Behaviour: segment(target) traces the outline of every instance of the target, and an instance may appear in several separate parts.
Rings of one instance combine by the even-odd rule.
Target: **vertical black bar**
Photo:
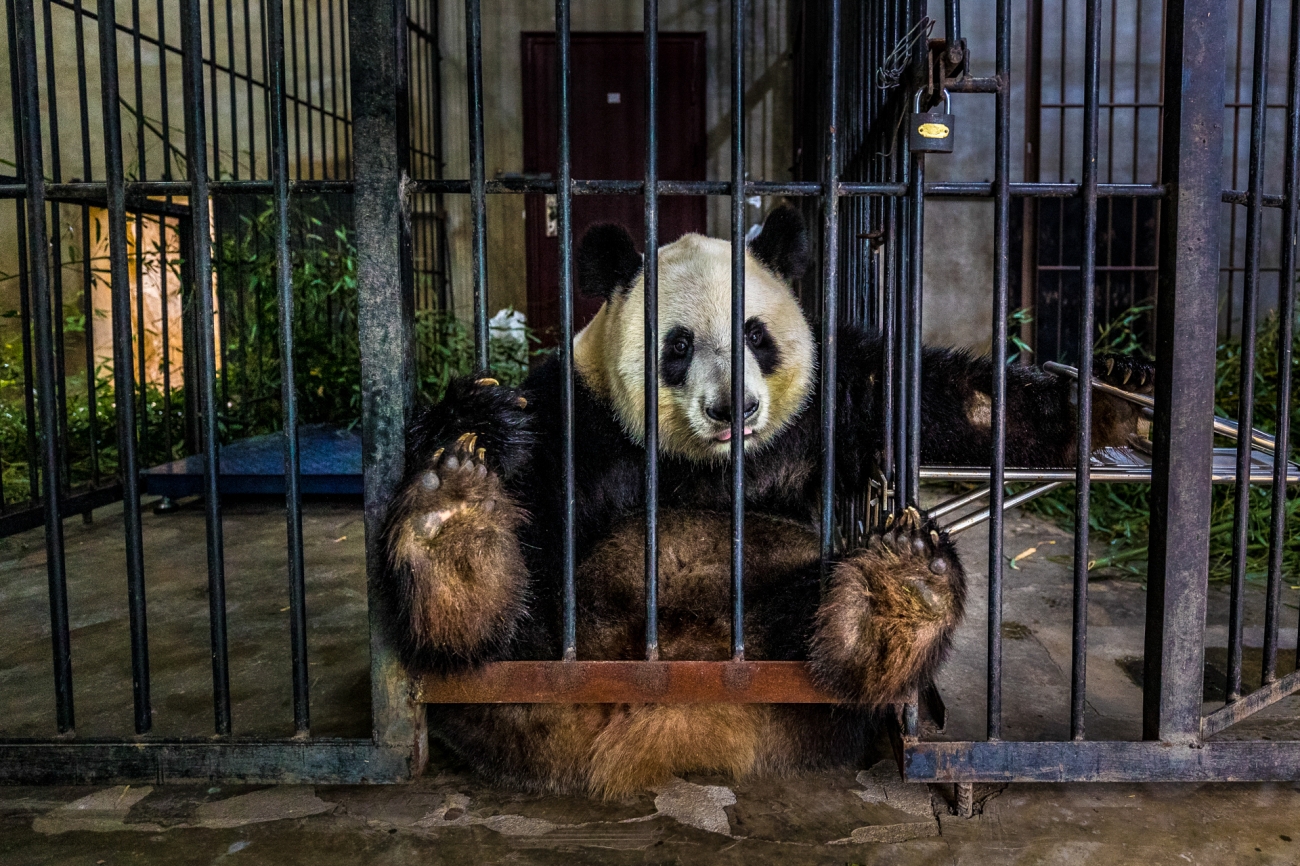
[[[218,492],[219,465],[211,254],[210,245],[210,204],[203,91],[202,18],[198,0],[181,0],[180,12],[187,165],[190,188],[189,201],[192,223],[190,256],[193,262],[194,298],[198,312],[198,360],[197,367],[204,456],[204,496],[205,500],[215,732],[219,735],[229,735],[231,728],[221,505]]]
[[[959,46],[961,40],[960,11],[959,0],[945,0],[945,14],[946,40],[949,51]]]
[[[335,177],[343,177],[340,167],[339,134],[338,129],[339,121],[338,87],[336,54],[335,17],[335,9],[334,0],[328,0],[329,5],[328,26],[329,50],[331,125],[332,158]]]
[[[1164,118],[1161,180],[1167,191],[1161,202],[1157,314],[1154,445],[1144,678],[1143,738],[1195,743],[1199,738],[1202,700],[1213,432],[1207,420],[1213,416],[1223,139],[1225,41],[1228,32],[1227,5],[1220,0],[1167,0],[1165,22]]]
[[[248,128],[248,140],[249,178],[258,178],[256,144],[257,140],[253,90],[252,45],[252,29],[249,0],[243,0],[242,10],[243,18],[245,79],[245,100]],[[160,32],[162,32],[160,16]],[[232,58],[232,71],[234,66]]]
[[[566,661],[576,659],[575,518],[576,510],[573,439],[573,391],[574,379],[573,356],[573,250],[570,103],[571,61],[571,26],[569,0],[556,0],[556,29],[558,72],[558,218],[560,274],[561,338],[562,465],[564,481],[563,602],[563,656]],[[482,103],[480,82],[479,101],[474,103],[475,115],[474,122],[480,127],[479,143],[481,148]],[[476,308],[487,300],[480,293],[476,261]],[[482,165],[480,159],[477,183],[482,184]],[[483,305],[481,319],[485,329],[486,309]],[[474,5],[476,22],[478,0],[467,0]],[[481,338],[486,353],[486,331]],[[476,217],[482,219],[482,209],[476,211]],[[476,179],[471,178],[472,189]]]
[[[658,0],[644,0],[647,112],[645,182],[644,306],[645,428],[646,541],[645,546],[646,637],[646,658],[651,661],[658,660],[658,514],[658,301],[658,192]]]
[[[1084,711],[1086,699],[1086,666],[1088,599],[1090,475],[1092,390],[1088,371],[1092,370],[1098,212],[1098,190],[1100,22],[1096,0],[1085,0],[1085,37],[1084,148],[1081,191],[1084,206],[1079,323],[1079,361],[1080,379],[1077,391],[1077,446],[1074,554],[1074,586],[1072,628],[1072,673],[1070,726],[1072,739],[1079,740],[1084,738]]]
[[[315,162],[312,90],[312,82],[313,78],[311,60],[312,54],[309,9],[304,1],[302,13],[302,28],[303,64],[305,83],[305,96],[294,93],[305,102],[307,156],[308,178],[315,179]],[[298,37],[295,32],[295,44]]]
[[[289,26],[287,36],[290,48],[290,67],[292,86],[294,147],[294,171],[296,179],[302,179],[302,126],[299,112],[301,101],[299,89],[298,36],[295,0],[284,0],[289,10]],[[269,77],[269,32],[267,33],[268,53],[267,60]],[[268,6],[273,0],[265,0]],[[310,122],[310,113],[308,109],[308,122]],[[268,85],[267,90],[269,96],[271,92]]]
[[[986,735],[989,740],[1001,740],[1002,722],[1002,612],[1004,567],[1003,546],[1003,517],[1006,421],[1007,311],[1009,295],[1010,199],[1011,13],[1009,0],[997,0],[996,73],[1000,82],[995,104],[994,251],[994,286],[992,340],[993,373],[992,382],[991,454],[989,531],[987,643],[987,680]]]
[[[132,346],[130,292],[127,264],[125,193],[120,111],[115,0],[99,0],[99,47],[107,192],[115,390],[119,460],[119,479],[123,487],[126,557],[132,655],[132,673],[136,732],[142,734],[151,729],[150,683],[136,430],[136,400],[132,379]]]
[[[820,547],[823,581],[827,580],[830,558],[834,555],[835,453],[837,382],[839,247],[839,187],[841,159],[839,138],[842,0],[831,0],[827,8],[829,45],[825,125],[825,184],[822,201],[823,221],[821,356],[820,372],[822,465],[821,470],[821,532]]]
[[[137,211],[134,217],[136,308],[137,343],[138,405],[147,407],[148,403],[145,336],[146,332],[144,296],[144,267],[143,212]],[[139,0],[132,0],[132,26],[133,70],[135,109],[136,156],[137,162],[135,175],[138,180],[147,180],[144,98],[143,93],[142,48]],[[149,436],[147,411],[138,415],[140,449],[147,449]],[[128,379],[128,385],[133,388],[137,384]],[[165,58],[160,54],[160,62]]]
[[[90,210],[88,204],[81,207],[82,224],[81,241],[83,298],[82,313],[85,321],[84,336],[88,426],[89,430],[88,443],[92,486],[98,487],[100,482],[99,445],[99,420],[97,412],[93,297],[94,275],[91,252]],[[83,7],[82,0],[74,0],[75,37],[77,46],[78,86],[82,161],[82,180],[92,181],[93,173],[90,133]],[[3,509],[3,497],[0,493],[0,509]]]
[[[469,109],[470,189],[473,226],[471,266],[473,281],[475,348],[476,367],[482,371],[488,368],[489,356],[487,313],[486,210],[482,62],[482,32],[480,0],[466,0],[467,70]],[[561,126],[561,171],[567,170],[568,126]],[[560,86],[561,110],[567,112],[568,102],[567,77],[563,77]],[[566,248],[562,241],[561,268],[562,277],[571,267],[566,257]],[[567,315],[571,319],[570,300],[562,299],[562,318]],[[567,63],[568,46],[561,45],[561,64]],[[557,0],[557,33],[562,4]],[[562,196],[569,195],[566,187],[559,190]],[[567,114],[561,114],[561,123],[567,123]],[[561,74],[567,76],[567,65]],[[567,5],[563,10],[567,20]]]
[[[1288,87],[1282,219],[1283,228],[1278,307],[1279,322],[1277,422],[1272,501],[1266,618],[1263,652],[1263,684],[1275,681],[1283,554],[1286,541],[1286,510],[1288,461],[1290,453],[1290,424],[1295,301],[1297,235],[1300,231],[1300,206],[1297,187],[1300,182],[1300,38],[1300,3],[1292,2],[1290,19]]]
[[[63,251],[61,235],[61,204],[51,203],[51,210],[54,226],[54,235],[49,246],[51,259],[50,270],[53,297],[52,302],[56,380],[56,413],[54,430],[61,441],[66,443],[67,433],[66,369],[64,331]],[[46,112],[49,129],[50,163],[51,176],[54,182],[62,182],[60,133],[55,65],[52,13],[50,0],[44,0],[43,9],[47,95]],[[67,448],[60,450],[60,471],[58,482],[65,491],[70,485],[70,471]]]
[[[268,84],[272,91],[270,120],[274,144],[271,154],[271,170],[276,223],[276,276],[278,296],[281,367],[287,533],[294,719],[296,734],[307,734],[310,728],[304,569],[294,343],[294,304],[289,242],[287,134],[283,95],[285,87],[283,10],[280,0],[268,2],[271,79]]]
[[[905,402],[904,429],[907,442],[907,458],[904,468],[907,478],[907,498],[900,505],[919,507],[921,447],[920,411],[922,368],[922,315],[924,268],[924,189],[926,162],[924,153],[912,153],[910,157],[912,167],[908,217],[910,224],[909,242],[911,246],[909,259],[910,273],[908,278],[906,317],[901,324],[906,336],[905,346],[907,375],[903,382],[907,393]]]
[[[366,143],[356,151],[354,204],[357,258],[359,347],[361,357],[363,466],[365,493],[366,556],[370,604],[372,735],[377,744],[410,752],[412,773],[419,773],[426,759],[425,713],[413,700],[413,690],[384,629],[386,602],[378,591],[384,570],[384,555],[379,541],[383,520],[403,475],[405,432],[415,401],[410,319],[406,317],[407,271],[402,267],[404,221],[401,215],[401,181],[406,143],[398,134],[398,117],[407,110],[401,81],[406,69],[397,62],[404,33],[403,3],[393,1],[349,0],[347,21],[348,32],[356,37],[349,59],[352,92],[356,95],[354,122],[358,140]]]
[[[30,243],[30,267],[34,317],[37,389],[42,440],[41,473],[53,652],[57,727],[61,734],[75,727],[63,531],[59,485],[60,460],[56,418],[55,372],[51,330],[50,282],[47,256],[46,197],[40,122],[40,101],[37,74],[35,23],[32,0],[15,0],[16,40],[10,42],[14,47],[20,101],[15,108],[21,124],[21,161],[26,190],[27,237]],[[29,414],[29,427],[36,424]]]
[[[1236,476],[1234,491],[1233,553],[1229,628],[1227,702],[1232,703],[1242,695],[1241,673],[1245,578],[1250,511],[1251,431],[1253,427],[1257,304],[1258,304],[1264,195],[1263,163],[1265,150],[1269,33],[1271,0],[1257,0],[1255,8],[1251,111],[1245,252],[1245,270],[1242,299],[1238,426],[1242,434],[1237,443]]]
[[[731,272],[731,465],[732,511],[731,565],[732,587],[732,653],[735,660],[743,660],[745,647],[744,632],[744,448],[745,360],[744,322],[746,245],[745,206],[745,185],[746,173],[745,150],[744,57],[745,0],[732,0],[731,14],[731,221],[732,249]]]

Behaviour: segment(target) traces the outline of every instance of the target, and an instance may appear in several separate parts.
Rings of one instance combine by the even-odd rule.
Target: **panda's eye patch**
[[[746,344],[754,355],[760,369],[764,375],[770,375],[778,368],[780,361],[780,352],[766,325],[760,318],[750,318],[745,325],[745,336]]]
[[[665,384],[674,387],[684,384],[688,370],[692,362],[694,337],[693,332],[688,328],[678,326],[671,329],[664,338],[660,364],[662,377]]]

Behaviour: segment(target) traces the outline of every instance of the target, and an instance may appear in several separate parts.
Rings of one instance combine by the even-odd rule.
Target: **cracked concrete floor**
[[[867,770],[809,773],[786,779],[746,781],[689,777],[624,803],[513,795],[483,786],[446,755],[436,754],[427,775],[410,785],[386,787],[261,787],[178,784],[161,787],[0,788],[0,864],[533,862],[550,863],[778,862],[783,863],[1300,863],[1300,785],[1029,785],[976,789],[984,811],[970,820],[949,815],[950,789],[901,784],[887,762]],[[1068,726],[1070,606],[1069,535],[1042,521],[1013,515],[1007,522],[1006,555],[1019,557],[1007,577],[1004,619],[1006,732],[1010,739],[1064,738]],[[286,735],[290,725],[283,516],[278,501],[230,502],[225,519],[235,729],[240,734]],[[369,724],[360,509],[354,502],[308,502],[305,525],[315,731],[333,735],[363,735]],[[194,736],[211,729],[202,510],[191,506],[177,514],[144,516],[157,732]],[[68,565],[79,736],[130,735],[130,694],[120,509],[105,508],[91,525],[68,521]],[[0,542],[0,736],[50,736],[52,724],[43,546],[39,530]],[[1091,582],[1087,733],[1093,738],[1136,738],[1140,722],[1140,663],[1145,593],[1136,579],[1104,579]],[[972,583],[969,613],[940,684],[951,714],[946,731],[926,730],[928,738],[961,739],[982,737],[985,534],[977,529],[959,540]],[[1221,705],[1228,594],[1216,585],[1211,592],[1207,630],[1206,708]],[[1290,698],[1220,737],[1300,738],[1300,698]],[[1263,590],[1252,584],[1247,601],[1246,683],[1258,679]],[[1294,647],[1297,592],[1286,589],[1281,645]]]

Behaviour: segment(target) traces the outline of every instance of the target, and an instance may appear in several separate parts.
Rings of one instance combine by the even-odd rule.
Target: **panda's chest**
[[[661,657],[665,659],[725,659],[730,657],[732,595],[730,514],[714,511],[683,511],[668,509],[660,514],[658,529],[658,606]],[[645,617],[644,520],[632,517],[618,524],[581,564],[577,576],[579,598],[583,600],[584,613],[579,622],[579,651],[584,657],[605,659],[638,658],[644,650]],[[819,540],[810,528],[785,519],[756,515],[746,521],[744,569],[747,592],[766,584],[797,584],[805,572],[815,571],[819,561]]]

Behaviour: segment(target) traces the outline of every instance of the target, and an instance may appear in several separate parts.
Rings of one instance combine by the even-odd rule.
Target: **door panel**
[[[572,177],[584,180],[640,180],[644,178],[646,138],[645,58],[643,33],[572,33],[571,116]],[[663,180],[704,180],[706,175],[705,88],[705,37],[703,33],[660,33],[659,126],[659,173]],[[522,33],[524,168],[526,173],[558,175],[556,36],[548,33]],[[548,196],[533,193],[525,196],[529,321],[546,345],[553,345],[559,337],[559,239],[554,234],[553,214],[548,222]],[[590,225],[611,221],[626,226],[641,249],[645,230],[643,196],[574,196],[573,200],[574,248]],[[659,243],[666,244],[686,233],[706,231],[706,203],[703,197],[664,196],[660,198]],[[585,325],[600,307],[600,300],[580,297],[575,283],[575,330]]]

